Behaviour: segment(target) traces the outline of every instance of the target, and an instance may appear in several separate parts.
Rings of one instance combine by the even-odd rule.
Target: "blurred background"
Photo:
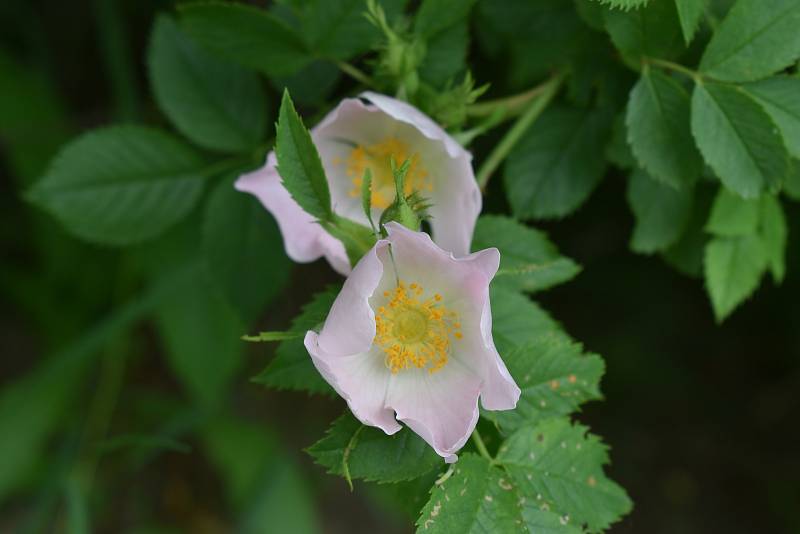
[[[410,532],[430,480],[393,488],[357,483],[353,494],[341,478],[327,475],[301,450],[315,442],[345,406],[340,399],[269,390],[251,380],[269,362],[274,346],[245,346],[225,332],[243,333],[245,328],[217,299],[197,263],[203,214],[197,212],[156,241],[122,250],[86,244],[67,235],[54,220],[23,200],[23,192],[41,176],[60,145],[89,128],[120,122],[165,125],[149,94],[145,56],[154,14],[174,8],[167,0],[96,0],[92,1],[4,0],[0,4],[0,398],[0,532],[230,532]],[[800,258],[796,236],[800,235],[800,206],[786,204],[790,230],[787,278],[779,289],[768,282],[722,326],[715,324],[701,280],[680,275],[660,259],[634,255],[627,248],[633,220],[626,203],[624,179],[611,171],[583,209],[565,220],[540,224],[562,251],[585,267],[578,279],[540,295],[539,300],[584,347],[605,357],[604,402],[590,404],[579,417],[612,447],[609,475],[627,489],[636,506],[612,533],[800,532],[800,424]],[[281,254],[267,253],[263,302],[250,303],[257,329],[284,330],[310,296],[338,280],[325,264],[292,265]],[[470,64],[479,83],[491,81],[493,94],[508,94],[526,83],[504,73],[504,63],[490,60],[491,51],[477,38],[470,48]],[[314,66],[318,92],[297,98],[306,117],[325,110],[315,104],[348,94],[355,85],[324,64]],[[500,180],[493,180],[487,200],[488,212],[507,212]],[[206,192],[217,202],[247,202],[225,194],[231,186],[225,181]],[[489,135],[474,146],[477,162],[496,139]],[[277,106],[280,83],[266,85],[273,113]],[[280,243],[271,221],[267,238]]]

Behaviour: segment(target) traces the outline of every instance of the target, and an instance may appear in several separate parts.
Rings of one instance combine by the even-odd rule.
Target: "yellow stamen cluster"
[[[359,145],[352,149],[345,163],[347,176],[351,179],[353,186],[349,193],[353,197],[360,197],[364,173],[367,168],[371,169],[372,179],[372,187],[371,202],[373,207],[384,209],[390,205],[395,195],[394,179],[390,163],[392,157],[398,166],[410,158],[410,164],[404,185],[404,193],[408,195],[415,191],[432,191],[432,186],[428,178],[428,173],[421,164],[418,153],[409,154],[408,146],[403,142],[395,138],[391,137],[380,143],[367,146]]]
[[[420,369],[427,368],[430,374],[446,366],[451,348],[451,336],[457,340],[463,338],[457,314],[442,305],[442,296],[437,293],[425,299],[423,287],[415,283],[406,286],[402,281],[391,291],[385,291],[382,296],[387,299],[385,305],[378,307],[375,319],[376,323],[375,343],[385,352],[385,364],[394,375],[402,370],[414,368]]]

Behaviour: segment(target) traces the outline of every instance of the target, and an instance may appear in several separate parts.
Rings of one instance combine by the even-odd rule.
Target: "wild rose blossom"
[[[381,213],[394,200],[395,188],[390,162],[392,157],[399,164],[408,159],[411,163],[404,183],[406,195],[416,190],[431,203],[430,213],[433,240],[440,246],[459,257],[469,253],[474,226],[481,209],[482,198],[471,167],[471,155],[431,119],[409,104],[383,95],[367,92],[354,99],[345,99],[312,130],[311,134],[321,158],[329,184],[334,212],[367,226],[368,222],[361,205],[361,187],[365,169],[370,168],[372,175],[372,197],[373,219],[378,220]],[[263,168],[240,177],[236,184],[236,189],[254,194],[275,217],[282,233],[288,256],[297,262],[310,262],[324,256],[337,271],[345,275],[350,272],[350,265],[342,243],[331,236],[292,199],[282,183],[276,168],[276,156],[270,152]]]
[[[515,408],[521,392],[508,372],[493,343],[489,285],[499,266],[499,252],[494,247],[459,258],[437,246],[427,234],[409,230],[393,221],[386,225],[388,238],[381,240],[361,259],[345,282],[320,332],[309,331],[305,338],[305,345],[320,373],[347,402],[354,415],[365,424],[380,428],[389,435],[399,431],[403,422],[428,443],[449,463],[457,460],[456,452],[464,445],[476,425],[479,416],[478,397],[486,410],[506,410]]]

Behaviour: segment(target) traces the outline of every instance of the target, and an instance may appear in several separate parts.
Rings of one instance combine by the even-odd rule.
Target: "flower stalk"
[[[561,85],[563,80],[563,74],[557,74],[540,86],[541,90],[536,93],[536,97],[530,100],[526,109],[492,151],[479,169],[476,178],[479,186],[484,192],[491,176],[508,155],[521,137],[542,113],[553,99]]]

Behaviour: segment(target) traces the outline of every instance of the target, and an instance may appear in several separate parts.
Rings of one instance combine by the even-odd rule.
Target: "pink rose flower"
[[[357,98],[344,100],[310,132],[319,152],[329,184],[334,212],[367,226],[368,222],[361,206],[361,185],[365,169],[370,168],[373,177],[372,194],[373,219],[377,221],[381,212],[394,200],[394,182],[389,162],[393,156],[398,164],[409,158],[411,163],[406,179],[406,194],[417,190],[433,204],[430,210],[433,241],[458,257],[469,253],[474,226],[481,209],[482,199],[471,165],[471,155],[431,119],[409,104],[383,95],[367,92]],[[239,178],[235,185],[238,190],[254,194],[275,217],[282,233],[287,254],[296,262],[310,262],[324,256],[336,271],[346,275],[352,270],[341,242],[332,237],[290,197],[277,173],[275,153],[269,153],[264,167]]]
[[[457,460],[456,452],[463,446],[476,426],[479,415],[478,397],[486,410],[506,410],[515,408],[521,391],[508,372],[493,343],[489,285],[499,266],[499,252],[494,247],[459,258],[435,245],[427,234],[409,230],[395,222],[387,223],[388,238],[380,241],[361,259],[345,282],[320,332],[309,331],[305,338],[305,345],[320,373],[347,402],[354,415],[365,424],[380,428],[389,435],[400,431],[400,420],[428,443],[449,463]]]

